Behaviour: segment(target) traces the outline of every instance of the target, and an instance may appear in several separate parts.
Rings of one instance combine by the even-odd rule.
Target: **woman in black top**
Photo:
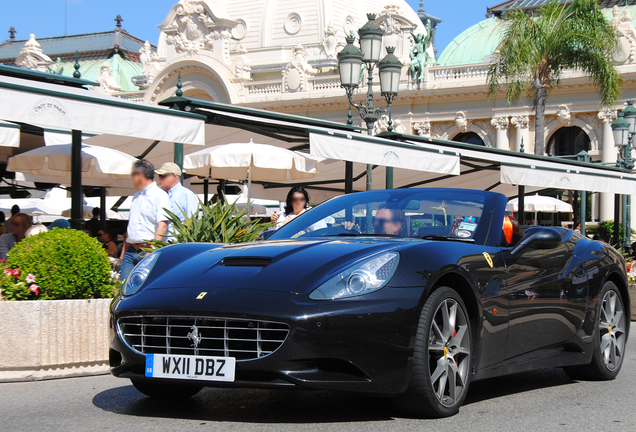
[[[97,234],[97,239],[102,243],[103,247],[107,252],[110,258],[111,257],[117,258],[117,244],[111,239],[110,231],[106,228],[99,230]]]

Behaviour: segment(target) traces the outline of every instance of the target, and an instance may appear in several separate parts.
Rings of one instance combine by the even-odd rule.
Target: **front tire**
[[[597,313],[597,331],[593,347],[593,354],[591,362],[586,365],[564,368],[565,372],[573,379],[598,380],[598,381],[613,380],[618,374],[621,368],[624,355],[627,336],[627,317],[625,316],[623,299],[619,290],[613,282],[606,282],[599,297],[601,299]]]
[[[144,380],[131,380],[133,385],[138,391],[147,396],[160,399],[170,399],[174,400],[181,399],[187,399],[197,394],[202,388],[202,386],[181,385],[177,384],[157,382],[151,382]]]
[[[413,364],[410,382],[407,391],[396,399],[396,405],[401,409],[413,415],[428,417],[448,417],[457,413],[467,394],[472,366],[472,332],[468,314],[461,296],[450,287],[440,287],[428,298],[421,313],[415,342]]]

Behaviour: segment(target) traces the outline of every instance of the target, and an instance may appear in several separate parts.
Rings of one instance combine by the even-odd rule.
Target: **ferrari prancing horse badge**
[[[493,261],[491,257],[487,252],[483,252],[483,255],[490,267],[493,268]]]

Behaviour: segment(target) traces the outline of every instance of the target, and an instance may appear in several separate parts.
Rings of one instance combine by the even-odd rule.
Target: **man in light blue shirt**
[[[165,209],[170,209],[170,200],[166,193],[160,189],[154,181],[155,172],[153,164],[145,160],[138,160],[134,165],[131,177],[134,186],[138,191],[134,194],[130,211],[130,217],[127,230],[127,238],[121,256],[120,280],[124,280],[132,270],[146,255],[142,248],[148,247],[149,240],[163,240],[167,229],[168,218]]]
[[[161,188],[166,191],[169,197],[171,206],[171,212],[178,216],[182,222],[186,219],[197,213],[199,209],[199,202],[198,198],[193,192],[181,185],[181,178],[182,172],[178,165],[174,163],[168,162],[162,165],[161,168],[155,171],[160,178]]]

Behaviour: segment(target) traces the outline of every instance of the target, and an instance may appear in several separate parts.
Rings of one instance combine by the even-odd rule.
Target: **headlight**
[[[310,294],[310,298],[314,300],[331,300],[351,297],[363,295],[376,291],[384,287],[389,281],[397,268],[399,260],[399,254],[395,252],[386,252],[356,264],[342,272],[319,287]]]
[[[136,293],[142,287],[159,256],[161,252],[154,252],[147,256],[140,262],[135,267],[128,276],[122,289],[122,294],[125,296],[129,296]]]

